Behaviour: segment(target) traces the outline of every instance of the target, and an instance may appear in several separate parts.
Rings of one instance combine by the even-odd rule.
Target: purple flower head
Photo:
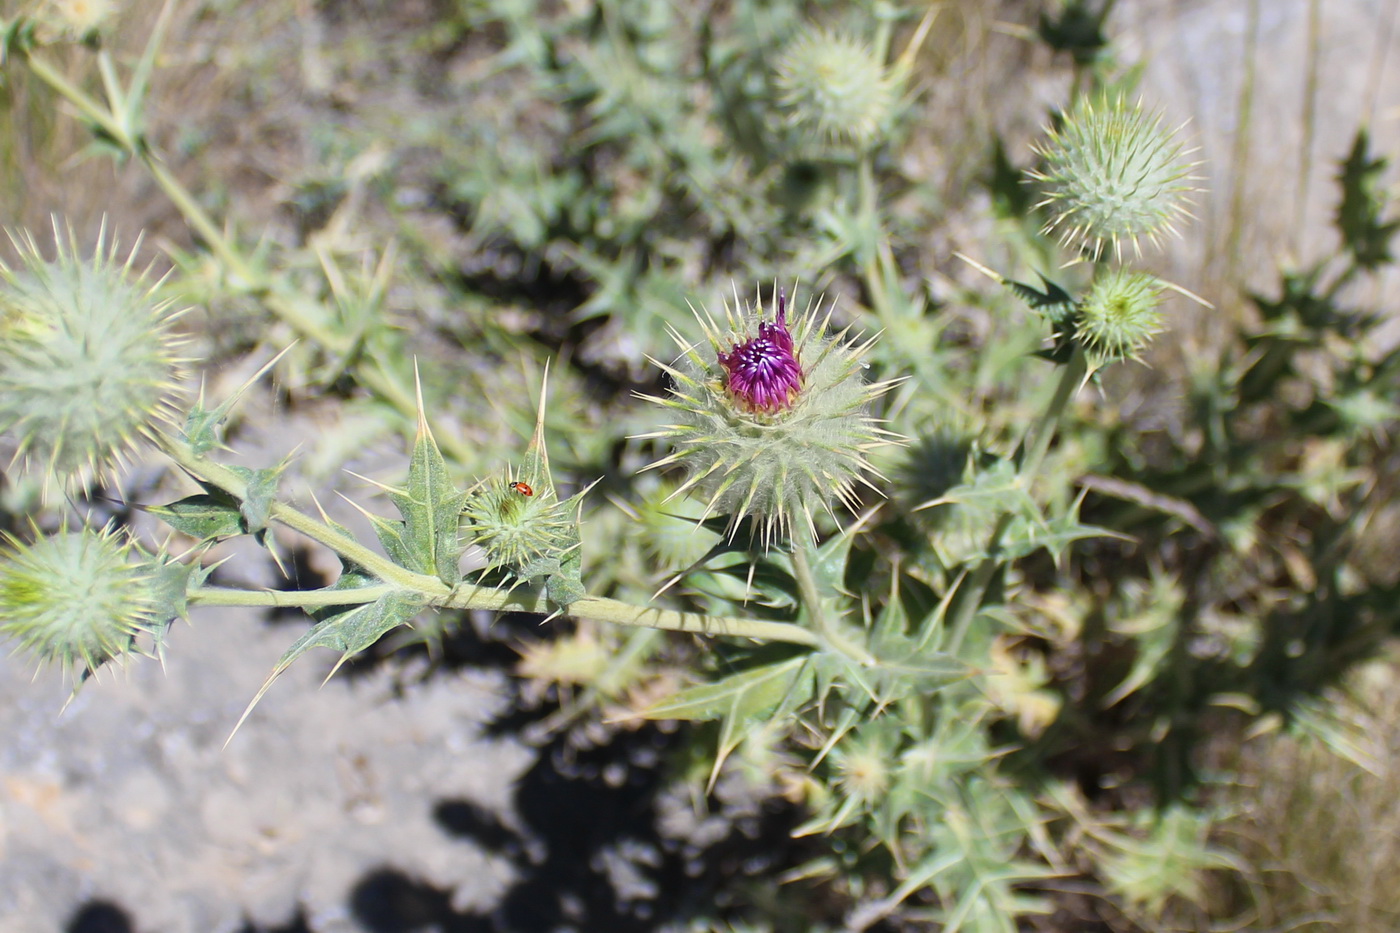
[[[779,289],[777,319],[772,323],[760,323],[757,336],[737,344],[727,353],[719,351],[718,360],[726,372],[725,386],[731,398],[750,411],[773,413],[790,408],[801,388],[804,374],[794,352],[794,343],[787,326],[785,292]]]

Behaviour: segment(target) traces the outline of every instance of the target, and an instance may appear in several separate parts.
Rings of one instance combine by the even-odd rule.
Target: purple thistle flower
[[[794,352],[794,343],[787,326],[785,292],[779,289],[776,322],[759,324],[758,336],[735,345],[728,353],[718,352],[718,360],[727,373],[726,388],[731,398],[750,411],[772,413],[790,408],[801,388],[804,374]]]

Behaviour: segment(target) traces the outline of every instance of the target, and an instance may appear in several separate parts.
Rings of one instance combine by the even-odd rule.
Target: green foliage
[[[69,244],[51,264],[30,244],[0,287],[0,408],[22,454],[58,470],[108,468],[145,436],[198,490],[145,511],[196,546],[179,560],[94,531],[35,534],[0,560],[0,627],[40,656],[85,671],[138,649],[160,654],[167,625],[203,604],[303,607],[309,620],[256,695],[316,646],[338,654],[333,670],[396,630],[461,610],[570,614],[582,623],[565,641],[526,647],[522,674],[576,694],[559,719],[596,713],[697,722],[697,796],[730,774],[768,782],[804,807],[800,833],[826,838],[825,854],[794,871],[824,883],[834,909],[754,910],[706,919],[714,928],[1020,930],[1082,889],[1112,918],[1159,926],[1206,902],[1218,878],[1249,873],[1213,836],[1222,790],[1196,770],[1214,749],[1275,721],[1330,735],[1341,753],[1357,752],[1317,698],[1400,627],[1391,554],[1366,535],[1394,518],[1393,445],[1400,352],[1378,346],[1379,313],[1350,307],[1349,284],[1392,263],[1380,160],[1361,133],[1340,174],[1343,256],[1283,275],[1273,294],[1252,296],[1258,318],[1194,357],[1164,395],[1184,395],[1185,410],[1120,404],[1126,362],[1154,359],[1171,283],[1121,263],[1122,245],[1157,240],[1185,218],[1193,164],[1159,116],[1112,90],[1106,4],[1068,3],[1040,19],[1040,38],[1085,66],[1032,171],[1051,219],[1041,230],[1013,153],[998,144],[985,173],[1001,223],[958,235],[1032,286],[967,259],[999,287],[976,289],[929,238],[945,214],[982,210],[979,192],[950,192],[920,174],[918,66],[952,51],[925,4],[740,2],[712,7],[630,0],[548,5],[479,0],[374,48],[440,95],[432,107],[373,106],[310,133],[323,162],[286,181],[298,236],[253,240],[180,183],[145,135],[166,18],[127,71],[86,26],[100,82],[69,81],[47,48],[78,34],[25,19],[0,24],[6,68],[27,68],[76,110],[98,148],[145,171],[197,234],[159,295],[101,244],[90,267]],[[390,432],[409,436],[402,482],[379,487],[398,517],[370,514],[361,532],[292,507],[288,489]],[[303,459],[243,467],[222,462],[249,414],[238,402],[271,374],[288,406],[329,398],[354,415]],[[270,549],[276,528],[330,550],[342,571],[331,585],[304,593],[234,590],[208,586],[207,546],[243,534]],[[166,293],[209,306],[213,327],[192,333],[191,356],[279,355],[219,404],[174,398],[178,367]],[[782,290],[741,302],[737,289],[783,276],[828,289],[788,326]],[[47,349],[81,311],[111,328],[71,367]],[[72,375],[148,393],[122,405],[69,392]],[[692,310],[734,292],[722,322]]]
[[[1381,173],[1386,169],[1387,159],[1372,158],[1369,153],[1369,135],[1364,129],[1358,131],[1349,154],[1342,164],[1338,179],[1342,189],[1342,198],[1337,210],[1337,224],[1345,246],[1360,268],[1372,269],[1393,261],[1389,243],[1400,226],[1400,220],[1383,220],[1383,215],[1387,206],[1387,197],[1379,182]]]

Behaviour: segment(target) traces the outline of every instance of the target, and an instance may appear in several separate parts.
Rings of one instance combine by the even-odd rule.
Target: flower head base
[[[1048,210],[1045,232],[1057,232],[1063,245],[1075,247],[1097,259],[1108,244],[1120,259],[1124,241],[1140,253],[1140,238],[1157,245],[1162,234],[1175,235],[1175,221],[1189,217],[1187,195],[1194,190],[1192,171],[1196,166],[1173,131],[1163,128],[1161,113],[1150,113],[1120,96],[1082,101],[1066,114],[1062,126],[1048,131],[1049,139],[1035,149],[1045,162],[1040,170],[1028,173],[1042,188],[1043,198],[1037,206]]]
[[[786,295],[776,288],[770,319],[765,319],[761,298],[749,309],[736,296],[721,325],[706,313],[696,313],[707,340],[697,345],[673,333],[683,352],[671,365],[659,363],[674,383],[668,398],[644,397],[670,410],[676,421],[645,437],[669,439],[674,451],[647,467],[683,466],[688,474],[676,491],[688,493],[706,504],[702,520],[714,514],[728,514],[731,537],[746,516],[757,520],[765,544],[790,531],[799,517],[812,535],[816,534],[814,515],[838,499],[853,509],[858,503],[856,484],[872,487],[866,474],[877,475],[866,459],[866,452],[894,438],[870,415],[870,405],[894,383],[866,383],[863,356],[871,343],[848,343],[846,333],[824,334],[831,312],[819,320],[814,304],[788,322]]]
[[[730,352],[718,352],[718,360],[726,373],[725,386],[734,402],[751,411],[771,413],[790,409],[802,385],[803,374],[786,321],[786,295],[780,288],[778,295],[776,321],[759,323],[757,336],[735,345]]]

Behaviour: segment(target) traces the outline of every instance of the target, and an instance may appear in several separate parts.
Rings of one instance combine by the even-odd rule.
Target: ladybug
[[[534,496],[533,488],[524,482],[515,481],[510,483],[509,488],[525,496]]]

